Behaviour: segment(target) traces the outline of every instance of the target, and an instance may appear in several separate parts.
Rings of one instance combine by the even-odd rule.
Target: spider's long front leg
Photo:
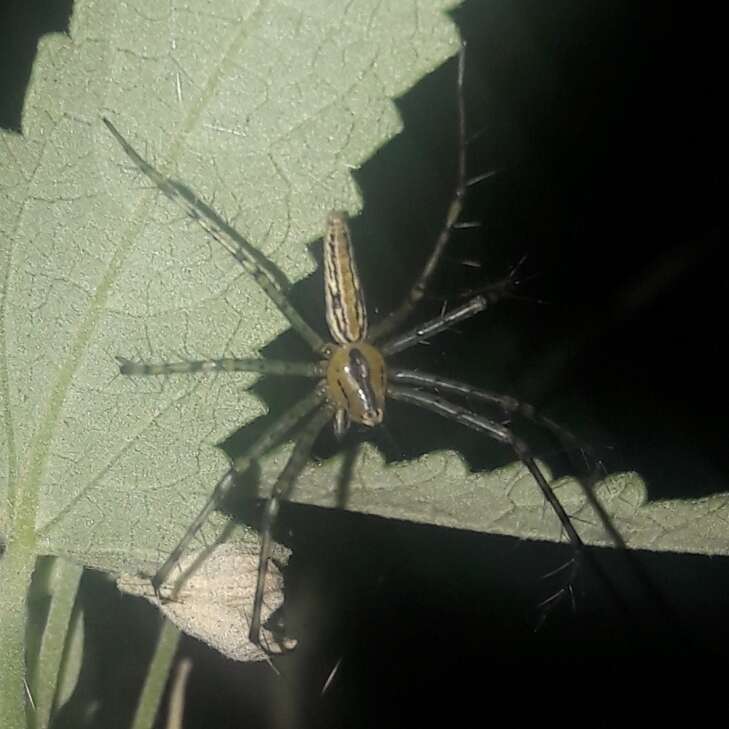
[[[575,574],[579,561],[584,554],[584,543],[574,527],[567,513],[536,462],[528,446],[507,427],[475,413],[462,406],[448,401],[436,395],[414,389],[390,384],[388,388],[388,396],[393,399],[419,406],[484,434],[491,438],[511,447],[521,462],[526,466],[561,523],[575,550],[575,559],[572,573]]]
[[[534,406],[509,396],[493,392],[451,379],[435,375],[408,370],[393,369],[389,371],[390,382],[424,387],[482,401],[498,407],[505,412],[519,415],[546,428],[568,449],[578,448],[590,457],[592,453],[590,447],[583,443],[570,431],[550,418],[537,411]],[[623,537],[615,527],[605,508],[593,491],[592,487],[599,473],[600,465],[597,458],[593,458],[595,465],[587,477],[586,483],[578,480],[591,507],[598,516],[606,532],[616,546],[627,551],[627,546]]]
[[[103,122],[133,162],[169,199],[175,203],[211,237],[229,251],[269,297],[298,333],[311,347],[315,352],[321,352],[325,344],[324,340],[319,336],[292,306],[287,297],[286,292],[290,285],[281,271],[259,251],[251,245],[213,210],[182,183],[164,176],[136,151],[107,118],[102,117]]]
[[[334,416],[334,407],[326,404],[312,416],[310,421],[299,435],[294,448],[284,468],[273,487],[265,508],[260,531],[262,539],[255,596],[248,638],[255,644],[260,645],[261,614],[266,575],[272,551],[272,534],[275,521],[279,511],[280,501],[287,498],[294,486],[297,479],[307,462],[314,442],[324,426]]]
[[[194,537],[212,512],[221,504],[236,482],[236,477],[246,472],[250,466],[283,438],[287,432],[322,403],[326,398],[326,391],[322,386],[318,386],[310,394],[301,400],[270,425],[248,450],[234,460],[232,466],[216,485],[211,495],[177,545],[151,580],[156,593],[167,580],[170,573]]]
[[[436,390],[482,401],[495,406],[507,413],[520,415],[546,428],[553,433],[556,438],[566,445],[584,447],[573,433],[540,412],[532,405],[507,395],[496,393],[448,378],[412,370],[396,369],[390,369],[388,374],[391,382],[430,388]]]

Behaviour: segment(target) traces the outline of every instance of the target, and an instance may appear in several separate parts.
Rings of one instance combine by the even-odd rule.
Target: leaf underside
[[[251,279],[135,171],[99,120],[106,115],[158,168],[179,179],[206,200],[295,281],[313,271],[307,244],[318,238],[326,211],[344,208],[354,215],[362,205],[350,172],[401,130],[394,99],[458,50],[457,31],[445,12],[453,2],[344,3],[218,2],[212,15],[203,3],[174,3],[159,10],[140,0],[123,4],[76,2],[70,35],[46,37],[39,49],[20,136],[1,133],[0,234],[0,533],[6,541],[21,529],[32,529],[36,553],[66,556],[92,567],[133,574],[158,564],[178,540],[228,464],[216,443],[263,412],[263,404],[247,391],[255,376],[139,378],[119,377],[115,356],[155,362],[216,356],[253,356],[286,328],[286,322]],[[349,508],[399,518],[539,539],[561,539],[561,531],[530,478],[518,464],[487,474],[470,474],[457,453],[434,453],[414,462],[387,466],[376,451],[364,447],[354,474]],[[725,554],[726,495],[693,502],[644,505],[644,487],[635,473],[608,477],[598,491],[630,546]],[[332,505],[339,459],[306,469],[297,487],[297,500]],[[564,481],[558,490],[586,542],[608,542],[575,485]],[[270,483],[288,449],[285,445],[264,462],[262,483]],[[217,517],[193,547],[212,542],[223,521]]]

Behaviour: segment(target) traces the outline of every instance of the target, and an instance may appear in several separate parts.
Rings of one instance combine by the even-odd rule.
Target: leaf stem
[[[51,601],[48,615],[43,633],[32,689],[36,706],[36,729],[45,729],[49,726],[56,699],[58,683],[61,677],[62,665],[72,613],[83,569],[81,566],[61,558],[55,558],[52,579]]]
[[[132,725],[132,729],[150,729],[153,725],[166,684],[177,648],[181,632],[169,621],[165,620],[161,629],[154,655],[150,664],[145,682]]]
[[[2,659],[2,670],[0,670],[0,725],[5,729],[26,729],[26,725],[25,648],[27,613],[26,601],[35,564],[35,553],[20,540],[10,539],[0,560],[0,655]]]

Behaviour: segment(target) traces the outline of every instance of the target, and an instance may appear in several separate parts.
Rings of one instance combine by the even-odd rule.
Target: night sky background
[[[466,98],[468,129],[481,133],[468,149],[469,174],[500,170],[470,192],[464,217],[484,225],[456,234],[423,316],[436,314],[443,302],[507,276],[521,260],[519,297],[402,356],[398,362],[505,392],[533,403],[574,431],[598,453],[608,471],[637,470],[646,481],[650,499],[694,498],[729,491],[725,339],[727,277],[724,208],[727,185],[725,79],[720,64],[724,25],[707,11],[668,1],[657,7],[621,0],[498,0],[465,3],[453,16],[468,44]],[[586,569],[578,583],[575,609],[566,603],[542,620],[539,602],[550,593],[544,576],[570,559],[569,547],[473,534],[288,504],[282,511],[279,536],[295,550],[288,572],[288,628],[301,642],[296,652],[278,662],[280,678],[265,665],[237,666],[187,639],[180,650],[194,658],[186,726],[366,727],[449,721],[476,710],[487,722],[495,712],[516,712],[519,720],[609,722],[638,696],[641,709],[654,718],[666,709],[646,686],[649,679],[688,675],[728,656],[729,558],[636,552],[639,568],[617,551],[593,550],[612,587]],[[386,312],[409,283],[434,239],[452,193],[455,168],[455,63],[450,61],[397,101],[406,129],[355,174],[365,199],[364,213],[352,224],[370,309]],[[103,698],[94,726],[126,727],[158,625],[152,608],[119,595],[100,575],[87,575],[82,596],[88,616],[88,651],[81,689],[57,724],[78,727],[90,696]],[[0,14],[0,126],[20,132],[23,99],[39,34],[66,31],[70,2],[10,2]],[[457,448],[477,470],[512,462],[513,454],[418,411],[392,406],[386,431],[375,438],[389,458],[403,459],[442,448]],[[294,297],[312,321],[321,320],[321,279],[317,274],[295,286]],[[556,471],[568,470],[555,446],[528,427],[522,432]],[[277,384],[258,390],[276,413],[300,393]],[[265,353],[291,357],[303,351],[293,334],[283,334]],[[329,672],[341,657],[341,667],[325,696],[319,694]],[[317,451],[324,456],[333,445],[324,438]],[[110,662],[107,640],[121,653]],[[237,448],[250,434],[243,433],[229,444]]]

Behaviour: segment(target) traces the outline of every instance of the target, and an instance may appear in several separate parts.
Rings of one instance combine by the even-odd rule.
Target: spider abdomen
[[[367,316],[363,294],[354,258],[350,233],[345,212],[331,211],[327,218],[324,240],[324,265],[326,312],[327,322],[333,339],[339,344],[346,344],[363,340],[367,333]]]

